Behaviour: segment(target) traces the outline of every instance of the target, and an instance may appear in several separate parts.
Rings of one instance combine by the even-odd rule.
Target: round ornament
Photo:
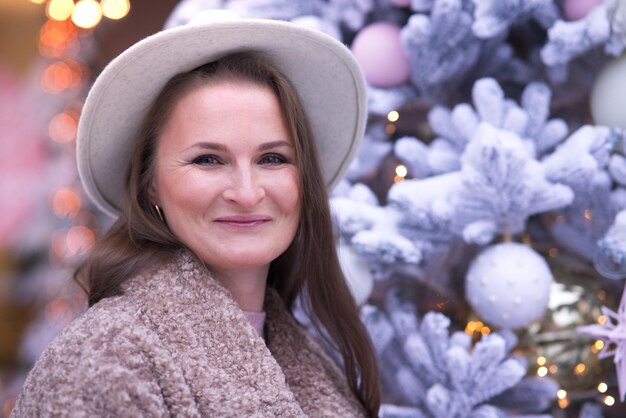
[[[351,49],[362,68],[366,79],[371,86],[383,88],[392,87],[406,83],[409,78],[409,64],[401,43],[400,36],[401,28],[395,24],[383,22],[377,22],[364,27],[356,36],[352,44]]]
[[[599,74],[592,89],[591,94],[590,103],[591,111],[595,124],[621,128],[626,130],[626,114],[623,109],[626,109],[626,54],[608,63]]]
[[[503,329],[511,329],[525,327],[540,317],[544,312],[548,303],[553,276],[545,260],[528,246],[517,243],[504,243],[489,247],[482,252],[478,256],[471,264],[466,277],[466,297],[474,310],[484,321]]]
[[[339,244],[338,251],[339,260],[343,273],[346,278],[348,286],[357,304],[361,305],[367,301],[373,289],[374,283],[373,276],[365,260],[357,254],[348,246],[344,244]]]
[[[578,20],[583,18],[594,8],[605,0],[564,0],[563,5],[563,10],[566,18],[571,21]]]

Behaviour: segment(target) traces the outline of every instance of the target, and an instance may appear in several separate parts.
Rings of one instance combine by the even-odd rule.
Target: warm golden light
[[[77,62],[73,60],[68,59],[63,61],[58,61],[52,64],[45,69],[42,75],[42,87],[46,92],[57,93],[70,88],[78,86],[81,82],[83,78],[83,70],[81,65]]]
[[[54,20],[61,21],[67,20],[71,16],[74,9],[74,4],[73,0],[50,0],[46,8],[46,14],[49,18]]]
[[[553,364],[549,366],[549,372],[552,374],[556,374],[558,371],[558,366]]]
[[[44,0],[29,0],[33,3],[38,4],[42,4],[46,1]]]
[[[59,57],[63,56],[66,50],[71,46],[77,47],[77,43],[75,41],[77,37],[77,27],[68,20],[63,21],[59,21],[48,19],[41,28],[39,36],[39,50],[42,55],[49,57]]]
[[[539,356],[537,359],[537,363],[540,367],[541,366],[545,365],[547,360],[546,359],[544,356]]]
[[[608,389],[608,385],[606,383],[602,382],[598,384],[597,388],[600,393],[605,393]]]
[[[389,124],[386,125],[385,130],[388,135],[392,135],[396,132],[396,128],[394,124],[389,123]]]
[[[567,392],[565,390],[561,389],[557,391],[557,395],[558,399],[565,399],[567,396]]]
[[[574,369],[574,373],[577,375],[581,375],[585,373],[586,369],[586,368],[585,364],[581,363],[580,363],[576,365]]]
[[[401,177],[407,177],[405,176],[409,173],[408,172],[407,168],[403,165],[398,165],[395,169],[396,174]]]
[[[614,397],[610,396],[606,396],[604,400],[604,403],[608,406],[613,406],[615,404],[615,400]]]
[[[51,203],[53,213],[60,218],[70,218],[76,216],[80,210],[81,206],[81,201],[79,196],[72,190],[68,188],[61,188],[54,193]]]
[[[600,325],[604,325],[606,323],[607,319],[605,315],[600,315],[599,317],[598,315],[597,321]]]
[[[483,336],[489,335],[491,331],[489,327],[485,326],[483,326],[480,331]]]
[[[399,118],[399,114],[396,110],[389,112],[387,116],[388,121],[394,123],[392,122],[396,122]]]
[[[585,220],[590,221],[592,220],[592,212],[588,209],[584,211],[584,216]]]
[[[77,119],[67,112],[64,112],[53,117],[50,122],[48,132],[53,141],[61,143],[67,143],[72,141],[75,139],[77,130]]]
[[[604,341],[600,340],[596,340],[594,344],[594,348],[599,351],[603,349],[605,344]]]
[[[476,323],[473,321],[469,321],[466,326],[465,329],[465,331],[466,333],[471,335],[472,334],[476,331]]]
[[[83,255],[91,249],[95,241],[95,235],[90,229],[84,226],[74,226],[67,232],[66,242],[67,248],[71,255]]]
[[[101,3],[102,14],[106,17],[110,19],[117,20],[125,17],[129,13],[130,9],[130,4],[129,0],[101,0],[100,5]]]
[[[394,178],[394,183],[400,183],[404,181],[405,179],[406,178],[396,175]]]
[[[540,377],[545,377],[547,375],[548,371],[548,369],[544,366],[540,367],[539,367],[537,371],[537,375]]]
[[[569,405],[569,400],[566,398],[562,399],[558,399],[558,401],[559,407],[563,409],[568,407]]]
[[[89,29],[95,27],[99,23],[102,18],[102,11],[99,3],[94,0],[79,0],[75,6],[71,16],[73,21],[77,26],[85,29]]]

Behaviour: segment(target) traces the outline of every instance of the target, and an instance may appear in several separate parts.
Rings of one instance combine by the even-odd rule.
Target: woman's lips
[[[222,216],[215,219],[214,222],[226,225],[238,227],[253,227],[261,225],[271,221],[271,217],[264,215],[229,215],[227,216]]]

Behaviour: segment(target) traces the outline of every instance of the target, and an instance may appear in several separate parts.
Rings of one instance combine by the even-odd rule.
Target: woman
[[[380,400],[375,356],[338,264],[326,191],[341,175],[355,152],[365,119],[363,79],[353,59],[341,44],[322,34],[282,22],[234,19],[199,24],[162,32],[133,46],[110,64],[95,83],[85,105],[79,129],[78,160],[80,174],[88,194],[106,212],[118,217],[114,225],[96,244],[75,275],[88,291],[90,309],[61,333],[41,357],[30,374],[13,412],[14,416],[376,416]],[[295,322],[291,312],[298,297],[316,326],[343,358],[344,375]]]

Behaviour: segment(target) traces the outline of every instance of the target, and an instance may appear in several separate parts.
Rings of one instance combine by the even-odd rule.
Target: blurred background
[[[626,417],[626,300],[622,296],[626,274],[626,155],[623,131],[626,127],[626,0],[110,0],[0,0],[0,408],[8,417],[30,367],[59,330],[87,308],[84,293],[72,280],[73,268],[112,221],[97,213],[82,191],[75,164],[76,125],[90,85],[107,63],[132,44],[168,24],[180,25],[211,8],[228,8],[243,16],[288,20],[324,31],[349,46],[363,68],[368,85],[369,119],[362,149],[330,200],[337,221],[341,262],[380,357],[384,398],[383,417],[450,418],[479,417]]]
[[[107,227],[107,219],[100,219],[94,214],[81,189],[74,162],[76,125],[83,102],[93,77],[116,55],[143,37],[160,29],[177,1],[132,0],[132,5],[127,1],[102,1],[100,14],[90,11],[88,2],[58,1],[0,0],[0,320],[0,404],[3,416],[8,416],[28,370],[41,351],[60,329],[85,308],[83,292],[72,282],[72,270],[75,263],[89,248],[98,232]],[[81,14],[78,2],[88,6]]]

